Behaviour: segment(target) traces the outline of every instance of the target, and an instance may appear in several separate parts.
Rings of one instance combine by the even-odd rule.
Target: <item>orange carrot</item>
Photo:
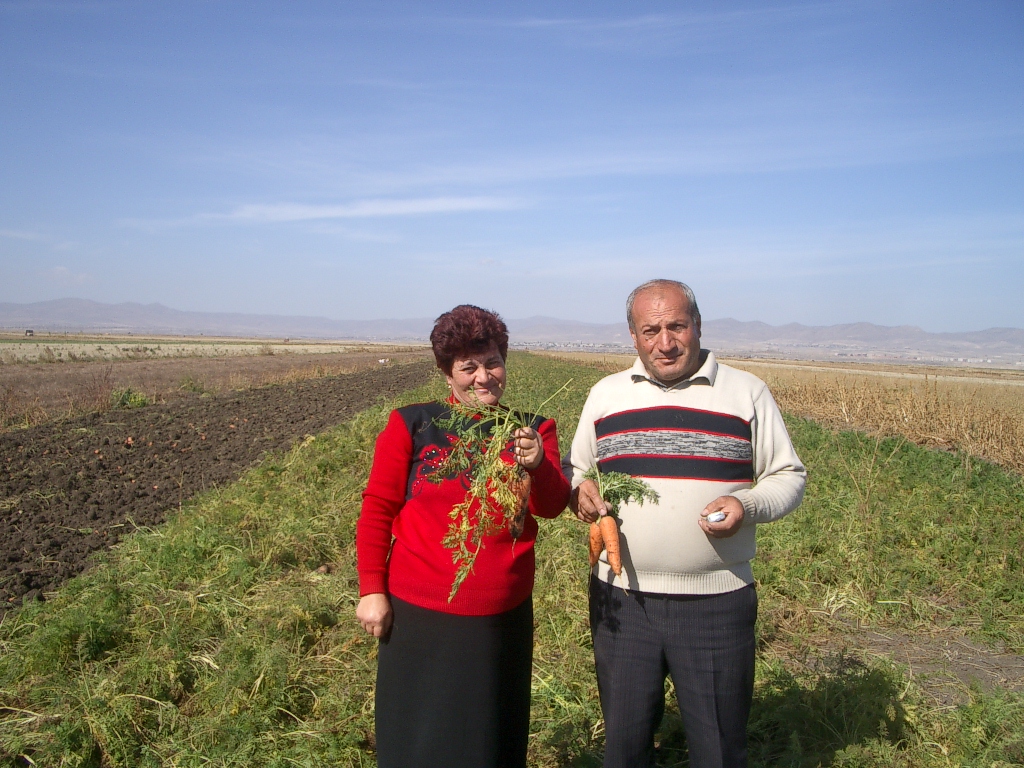
[[[618,528],[615,518],[610,515],[601,516],[599,526],[607,556],[607,562],[616,576],[621,575],[622,568],[621,561]]]
[[[592,568],[597,562],[600,555],[604,548],[604,544],[600,527],[596,521],[590,525],[589,536],[589,562]]]
[[[513,482],[512,489],[517,501],[516,509],[509,522],[510,535],[514,538],[518,538],[523,532],[529,505],[529,497],[532,487],[532,477],[526,472],[521,470],[520,476]]]

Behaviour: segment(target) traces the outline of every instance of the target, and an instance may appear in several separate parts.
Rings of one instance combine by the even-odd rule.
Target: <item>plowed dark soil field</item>
[[[338,424],[381,399],[420,385],[430,377],[433,363],[421,362],[204,397],[195,395],[169,403],[124,411],[109,411],[0,435],[0,612],[23,601],[42,598],[44,593],[85,569],[91,553],[109,546],[135,527],[158,524],[198,491],[233,481],[266,452],[286,449],[297,441]]]

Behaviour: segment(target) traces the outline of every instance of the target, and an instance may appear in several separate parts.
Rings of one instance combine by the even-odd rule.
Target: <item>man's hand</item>
[[[363,596],[359,601],[356,612],[357,619],[367,633],[377,638],[385,638],[390,631],[393,619],[393,613],[389,598],[384,593],[373,593]]]
[[[701,513],[699,524],[706,534],[715,538],[727,538],[736,534],[741,527],[744,517],[744,510],[741,502],[736,497],[727,495],[719,497],[707,505]],[[716,512],[723,512],[726,516],[724,520],[716,523],[707,521],[708,516]]]
[[[584,480],[579,486],[572,491],[570,498],[570,507],[580,521],[591,523],[597,521],[599,517],[607,514],[612,511],[611,505],[603,500],[600,495],[597,483],[591,480]]]
[[[531,428],[519,428],[514,433],[514,454],[517,463],[525,469],[533,470],[540,466],[544,455],[544,451],[542,439],[537,431]]]

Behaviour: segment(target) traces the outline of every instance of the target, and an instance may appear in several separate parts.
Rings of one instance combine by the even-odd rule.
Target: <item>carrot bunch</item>
[[[621,574],[621,555],[617,520],[613,515],[609,514],[600,517],[598,521],[590,524],[589,541],[589,563],[592,568],[598,561],[603,550],[607,553],[606,557],[610,567],[616,575]]]
[[[451,552],[456,571],[448,601],[452,601],[462,583],[470,573],[487,536],[494,535],[505,525],[514,540],[523,534],[533,479],[523,468],[507,457],[516,430],[530,425],[533,417],[528,412],[480,403],[473,405],[446,402],[447,415],[434,420],[438,426],[455,436],[450,452],[428,478],[437,484],[447,478],[464,474],[469,483],[465,498],[449,512],[450,524],[442,545]],[[542,409],[552,399],[568,389],[571,380],[563,385],[536,410]]]
[[[620,504],[633,500],[641,506],[645,500],[656,504],[659,500],[659,495],[648,483],[636,477],[624,473],[614,472],[601,472],[595,465],[583,475],[583,479],[588,479],[597,483],[601,498],[612,506],[612,510],[609,514],[601,516],[597,522],[591,524],[589,536],[589,561],[592,568],[596,564],[602,551],[606,552],[606,560],[616,576],[621,575],[622,569],[617,514]]]
[[[465,473],[470,483],[465,498],[449,512],[451,523],[442,544],[451,551],[456,573],[449,597],[450,602],[471,570],[487,536],[495,534],[504,524],[515,538],[522,534],[530,487],[530,476],[517,464],[508,460],[505,455],[515,430],[528,425],[528,415],[513,410],[490,407],[472,408],[460,403],[450,404],[448,416],[435,420],[441,427],[457,436],[448,455],[429,477],[432,482],[441,483],[445,478]]]

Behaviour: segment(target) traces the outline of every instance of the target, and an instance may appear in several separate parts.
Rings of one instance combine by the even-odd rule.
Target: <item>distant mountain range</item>
[[[774,326],[759,322],[743,322],[728,318],[703,322],[703,345],[722,353],[737,356],[822,360],[862,360],[985,365],[1024,368],[1024,329],[998,328],[962,333],[930,333],[914,326],[889,327],[865,323],[824,326],[787,325]],[[63,299],[29,304],[0,303],[0,328],[16,331],[31,329],[37,332],[83,332],[260,337],[355,339],[382,341],[426,341],[434,318],[344,321],[312,316],[290,316],[180,311],[157,304],[106,304],[80,299]],[[514,346],[621,352],[632,348],[626,323],[596,324],[540,316],[521,319],[506,319]]]

